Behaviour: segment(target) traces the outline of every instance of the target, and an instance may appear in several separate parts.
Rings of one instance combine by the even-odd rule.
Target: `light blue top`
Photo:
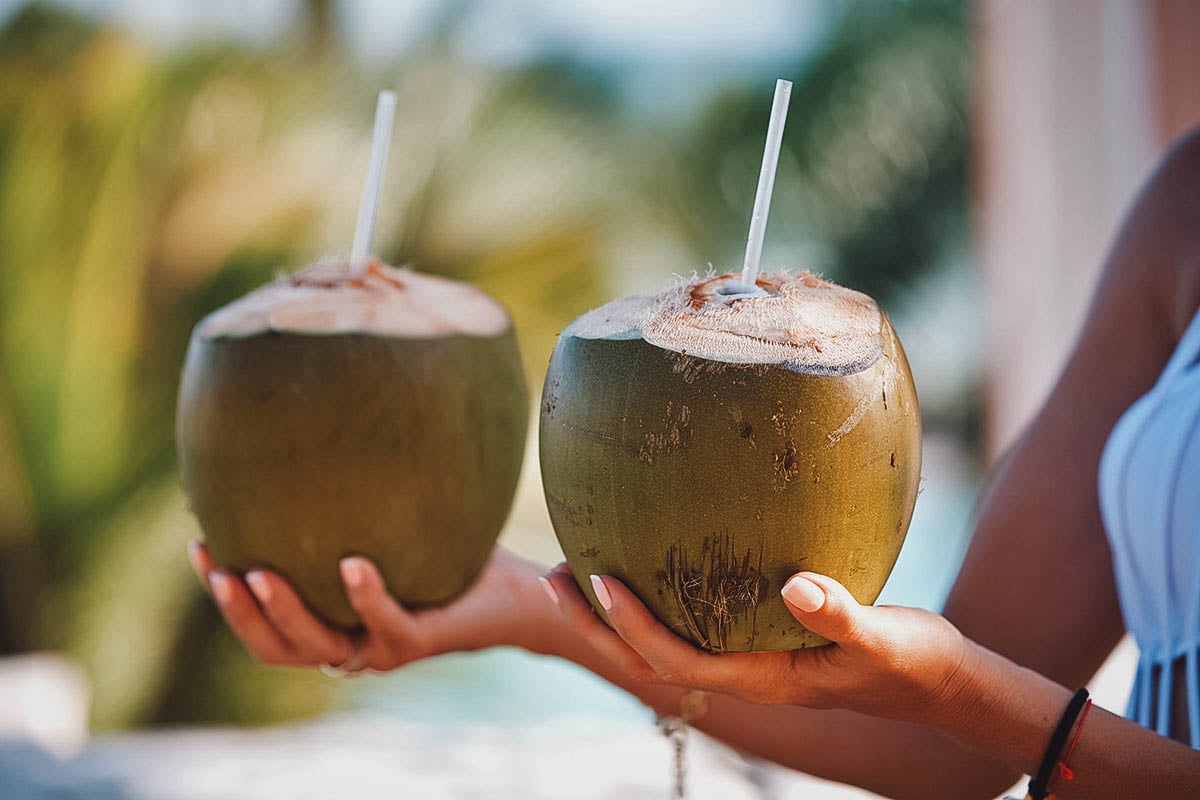
[[[1100,506],[1112,553],[1116,581],[1125,623],[1140,648],[1138,671],[1126,716],[1169,736],[1173,690],[1172,662],[1184,658],[1190,746],[1200,749],[1200,675],[1197,656],[1200,649],[1200,314],[1198,310],[1155,385],[1123,414],[1112,430],[1101,458],[1099,473]]]

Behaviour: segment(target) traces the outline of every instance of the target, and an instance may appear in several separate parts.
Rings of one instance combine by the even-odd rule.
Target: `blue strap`
[[[1155,717],[1155,731],[1160,735],[1169,737],[1171,732],[1171,725],[1173,690],[1173,668],[1174,662],[1168,657],[1161,662],[1159,669],[1158,702]]]
[[[1143,653],[1143,657],[1139,666],[1137,712],[1137,722],[1144,727],[1150,728],[1151,718],[1152,683],[1153,679],[1153,666],[1149,657]]]

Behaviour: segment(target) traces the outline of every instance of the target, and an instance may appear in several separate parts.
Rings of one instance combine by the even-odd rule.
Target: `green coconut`
[[[528,417],[527,390],[510,316],[496,300],[471,285],[371,262],[362,276],[352,275],[345,264],[322,263],[261,288],[204,318],[193,331],[182,378],[177,417],[177,446],[183,486],[216,564],[239,573],[261,567],[283,574],[317,616],[347,629],[359,625],[339,578],[338,561],[349,554],[367,556],[379,566],[391,594],[410,607],[444,604],[462,592],[482,568],[509,512],[522,461]]]
[[[921,451],[919,408],[909,367],[891,322],[870,297],[804,273],[759,275],[756,288],[740,285],[729,275],[692,280],[653,294],[618,299],[577,319],[562,333],[548,368],[540,415],[540,457],[544,491],[553,525],[575,579],[601,615],[588,575],[611,574],[628,586],[660,621],[683,638],[711,652],[795,649],[827,643],[795,621],[780,598],[781,585],[797,571],[816,571],[840,580],[861,603],[875,602],[904,542],[918,490]]]

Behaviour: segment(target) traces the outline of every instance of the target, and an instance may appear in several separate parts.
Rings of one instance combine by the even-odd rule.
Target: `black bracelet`
[[[1070,733],[1079,715],[1089,698],[1089,691],[1085,688],[1081,688],[1075,693],[1064,712],[1052,737],[1038,771],[1028,784],[1027,795],[1034,800],[1044,800],[1048,795],[1048,784]]]

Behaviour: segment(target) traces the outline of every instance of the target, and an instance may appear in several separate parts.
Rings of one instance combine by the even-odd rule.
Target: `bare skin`
[[[393,601],[370,562],[348,558],[342,566],[348,596],[366,624],[358,642],[317,623],[279,575],[252,572],[245,581],[215,569],[202,545],[192,546],[192,560],[231,626],[259,662],[280,666],[355,663],[380,672],[440,653],[506,644],[571,660],[631,692],[659,711],[676,714],[684,690],[696,687],[714,692],[708,712],[696,725],[732,745],[790,767],[897,798],[992,798],[1035,769],[1072,690],[1090,678],[1124,633],[1097,497],[1097,469],[1103,444],[1120,414],[1153,384],[1200,302],[1200,134],[1192,134],[1175,147],[1141,193],[1110,254],[1079,342],[1048,401],[1025,433],[994,469],[982,496],[971,548],[942,615],[910,608],[861,606],[833,579],[803,572],[788,583],[783,595],[796,619],[836,643],[813,651],[713,656],[696,650],[659,625],[617,579],[598,575],[613,630],[592,613],[570,575],[558,567],[536,585],[544,569],[499,548],[468,594],[446,608],[413,613]],[[1053,787],[1062,799],[1200,798],[1200,752],[1102,710],[1092,710],[1070,764],[1077,777]]]

